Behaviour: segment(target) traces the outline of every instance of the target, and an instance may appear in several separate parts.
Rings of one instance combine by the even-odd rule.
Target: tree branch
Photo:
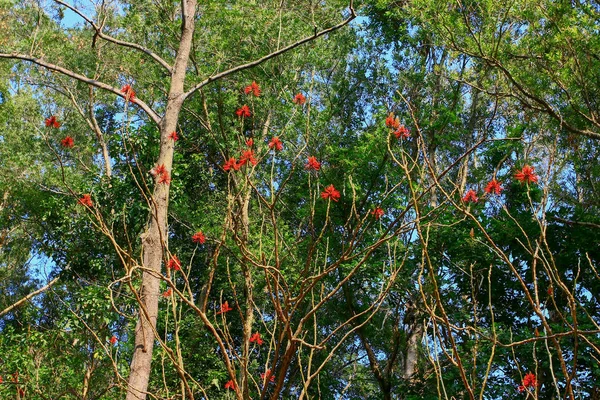
[[[136,43],[126,42],[105,34],[102,31],[102,26],[98,26],[95,22],[76,8],[61,0],[54,0],[55,3],[61,4],[77,14],[93,27],[96,32],[97,36],[109,42],[122,46],[141,51],[151,57],[171,74],[172,72],[172,67],[158,55],[149,49]]]
[[[25,61],[29,61],[40,66],[52,71],[55,71],[92,86],[100,88],[113,93],[125,99],[126,99],[126,95],[120,91],[120,90],[100,81],[88,77],[77,73],[63,67],[49,63],[43,60],[28,55],[16,53],[0,53],[0,58],[12,59],[16,59]],[[151,107],[137,97],[135,97],[135,104],[144,110],[149,117],[157,124],[159,123],[161,119]]]
[[[1,317],[9,312],[14,309],[18,307],[32,298],[41,293],[45,291],[55,284],[59,279],[59,277],[57,277],[51,281],[43,287],[31,293],[15,303],[5,309],[1,312],[0,313],[0,317]]]
[[[193,87],[193,88],[184,94],[184,98],[188,97],[198,90],[208,84],[224,77],[240,71],[254,67],[291,50],[305,43],[309,42],[343,27],[352,21],[357,16],[351,2],[349,8],[351,13],[349,18],[348,18],[337,25],[331,27],[304,38],[285,47],[269,54],[259,59],[246,64],[240,65],[207,78]]]

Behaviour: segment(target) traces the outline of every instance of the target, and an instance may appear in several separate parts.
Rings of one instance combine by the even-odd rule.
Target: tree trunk
[[[404,359],[403,371],[402,375],[405,381],[410,381],[417,370],[419,355],[420,341],[422,340],[423,330],[423,326],[421,321],[415,319],[415,322],[409,327],[407,332],[406,353]]]
[[[159,183],[157,175],[152,200],[149,225],[146,232],[142,236],[143,258],[143,268],[140,308],[135,334],[135,346],[130,371],[126,400],[145,400],[151,369],[151,364],[158,311],[159,289],[163,251],[166,246],[167,234],[167,222],[169,191],[169,184]],[[196,8],[196,0],[186,0],[182,2],[183,25],[181,37],[177,54],[172,73],[168,100],[165,114],[160,123],[161,140],[160,145],[160,152],[157,165],[163,165],[171,177],[174,147],[174,142],[169,136],[176,128],[179,115],[184,99],[184,82],[193,37]]]

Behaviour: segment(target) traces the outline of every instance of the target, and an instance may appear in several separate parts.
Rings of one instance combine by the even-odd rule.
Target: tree
[[[34,49],[46,43],[36,37],[31,38],[19,37],[19,29],[12,29],[9,36],[12,41],[3,46],[8,50],[0,54],[1,58],[25,61],[51,72],[55,72],[94,88],[98,88],[118,96],[144,112],[147,118],[158,126],[160,133],[160,143],[156,165],[163,169],[155,178],[155,185],[152,195],[148,200],[150,211],[146,230],[142,237],[143,259],[132,266],[125,262],[124,268],[143,269],[142,285],[139,295],[140,315],[136,332],[135,347],[129,379],[128,398],[145,398],[152,358],[158,308],[160,273],[167,241],[167,219],[169,199],[169,184],[172,172],[174,140],[172,133],[176,131],[181,109],[186,99],[190,97],[208,84],[239,71],[253,67],[308,42],[341,28],[353,19],[355,15],[350,2],[348,18],[333,26],[314,33],[280,48],[254,60],[210,75],[204,79],[193,79],[186,90],[184,86],[192,53],[197,16],[197,1],[187,0],[181,3],[179,21],[176,17],[171,23],[179,23],[182,30],[169,38],[160,38],[166,45],[162,56],[152,49],[152,37],[140,43],[129,41],[126,33],[114,36],[121,24],[136,16],[127,11],[138,11],[139,4],[124,9],[124,16],[119,10],[103,4],[95,10],[96,16],[90,17],[69,3],[58,0],[54,2],[61,13],[66,8],[87,22],[88,29],[77,31],[80,48],[84,45],[85,36],[90,37],[92,51],[100,39],[124,49],[132,49],[137,51],[139,59],[150,58],[167,77],[163,105],[157,104],[162,110],[158,112],[154,110],[155,106],[142,100],[143,94],[137,93],[131,83],[124,84],[121,89],[104,81],[114,81],[114,75],[88,72],[88,65],[84,65],[82,70],[66,64],[46,61],[57,49],[50,49],[50,55],[39,57]],[[48,18],[46,11],[33,3],[25,3],[19,6],[6,5],[3,14],[24,18],[27,25],[55,38],[68,33],[60,31],[54,21]],[[95,53],[88,54],[87,60],[75,61],[98,62],[104,55],[99,50]],[[99,210],[91,202],[85,205],[99,217]],[[90,119],[95,122],[93,98],[91,94]],[[107,172],[110,176],[110,161],[105,159]],[[30,20],[35,13],[42,19]],[[21,52],[29,46],[30,52]],[[100,142],[105,154],[107,148]],[[64,54],[54,54],[61,59]],[[171,56],[169,62],[165,59],[167,55]],[[93,127],[99,132],[97,124]]]

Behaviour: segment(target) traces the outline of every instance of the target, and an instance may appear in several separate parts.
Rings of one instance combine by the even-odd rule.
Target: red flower
[[[93,203],[90,194],[84,194],[78,201],[79,204],[89,207],[93,207]]]
[[[162,165],[159,165],[150,170],[150,174],[155,177],[163,174],[166,172],[166,168],[163,163]]]
[[[400,125],[394,132],[395,137],[398,139],[402,138],[406,139],[410,138],[410,133],[408,129],[403,125]]]
[[[170,297],[172,294],[172,290],[170,287],[168,290],[162,293],[162,296],[166,298]]]
[[[176,131],[174,131],[170,133],[169,138],[170,138],[174,141],[180,140],[179,139],[179,137]]]
[[[465,195],[462,199],[463,202],[471,202],[476,203],[478,200],[478,198],[475,191],[472,189],[470,189]]]
[[[228,312],[234,309],[230,307],[227,300],[221,305],[221,309],[218,313],[217,311],[217,315]]]
[[[4,383],[3,382],[3,380],[1,376],[0,377],[0,384]]]
[[[171,178],[169,172],[168,172],[165,170],[161,172],[158,179],[158,183],[163,183],[167,185],[169,185],[171,182]]]
[[[484,190],[486,193],[500,195],[503,190],[503,188],[498,181],[494,178],[489,182],[488,183]]]
[[[74,141],[72,137],[68,136],[67,136],[62,140],[61,141],[61,145],[66,148],[73,148],[74,144]]]
[[[376,220],[380,219],[381,216],[383,216],[384,212],[383,208],[377,207],[370,213],[375,217]]]
[[[231,380],[227,382],[224,387],[226,388],[224,389],[228,389],[235,390],[235,384],[233,380]]]
[[[249,117],[251,116],[251,112],[248,106],[246,105],[244,105],[236,111],[236,115],[242,117]]]
[[[261,93],[261,90],[258,84],[254,81],[253,81],[251,85],[246,86],[244,90],[245,94],[247,95],[251,93],[256,97],[259,97]]]
[[[549,286],[547,290],[548,295],[552,296],[553,294],[553,286]]]
[[[176,271],[180,271],[181,269],[181,265],[180,261],[176,255],[174,255],[168,260],[167,264],[167,268],[170,269],[172,269]]]
[[[115,345],[118,341],[117,337],[113,335],[110,339],[110,343],[113,345]]]
[[[261,334],[257,332],[252,335],[251,336],[249,340],[252,344],[252,342],[255,342],[259,345],[261,345],[265,342],[261,339],[260,335]]]
[[[247,147],[252,147],[254,143],[252,138],[250,138],[245,141]]]
[[[158,177],[158,183],[163,183],[169,185],[171,182],[171,178],[169,173],[166,169],[165,165],[163,164],[162,164],[157,166],[150,170],[150,174],[155,177]]]
[[[521,385],[521,386],[518,387],[518,391],[521,393],[525,391],[526,390],[525,387]]]
[[[307,162],[308,163],[304,165],[307,170],[312,170],[310,169],[317,171],[320,169],[320,164],[317,160],[315,156],[309,156]]]
[[[62,124],[58,122],[56,116],[51,116],[45,120],[45,125],[46,127],[50,127],[59,128],[61,125]]]
[[[280,151],[284,148],[283,147],[281,140],[276,136],[271,139],[271,140],[268,144],[269,148],[273,149],[274,148],[276,149],[274,150]]]
[[[299,93],[295,95],[293,99],[293,103],[300,105],[302,105],[306,102],[306,98],[305,97],[302,93]]]
[[[385,122],[386,126],[393,129],[398,129],[400,128],[400,124],[399,120],[395,117],[393,113],[390,113],[386,119]]]
[[[271,383],[275,381],[275,375],[271,374],[271,370],[269,369],[268,368],[265,372],[260,374],[261,379],[264,381],[266,381],[267,377],[270,383],[271,381]]]
[[[192,236],[192,240],[194,243],[198,243],[203,244],[205,243],[206,238],[202,231],[198,231]]]
[[[25,393],[24,389],[20,388],[18,388],[18,391],[19,397],[22,397],[20,398],[24,397]]]
[[[524,378],[523,381],[523,386],[527,388],[528,387],[532,387],[532,388],[537,386],[537,381],[535,376],[533,373],[529,372]]]
[[[125,99],[133,103],[135,103],[135,98],[136,94],[132,87],[129,84],[125,84],[121,89],[121,94],[122,92],[125,96]]]
[[[233,167],[233,170],[238,171],[240,168],[241,164],[238,164],[235,158],[234,159],[233,157],[226,161],[227,162],[223,165],[223,169],[226,171],[230,171]]]
[[[522,169],[515,174],[515,179],[519,180],[520,182],[533,183],[537,183],[538,181],[538,177],[534,172],[534,167],[528,166],[530,165],[525,165]]]
[[[340,191],[336,190],[333,184],[327,186],[323,192],[321,193],[321,197],[324,199],[330,199],[336,202],[340,199]]]
[[[240,158],[239,164],[240,166],[244,165],[248,162],[252,163],[252,165],[257,165],[258,161],[255,157],[254,154],[253,150],[249,149],[250,150],[245,150]]]

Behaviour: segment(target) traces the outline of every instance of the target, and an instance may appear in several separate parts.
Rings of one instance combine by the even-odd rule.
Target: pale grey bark
[[[167,238],[166,234],[169,193],[169,184],[159,183],[157,175],[154,192],[151,200],[152,213],[147,230],[142,236],[144,270],[142,280],[140,312],[135,334],[135,346],[130,371],[126,400],[145,400],[151,369],[151,365],[156,324],[158,312],[159,288],[162,261]],[[159,157],[156,165],[164,165],[168,173],[171,174],[173,161],[174,143],[169,136],[171,132],[176,131],[176,127],[182,105],[185,98],[184,91],[185,76],[190,54],[194,29],[194,22],[197,4],[196,0],[184,0],[182,4],[183,27],[180,42],[171,77],[171,81],[165,114],[159,124],[161,136]]]

